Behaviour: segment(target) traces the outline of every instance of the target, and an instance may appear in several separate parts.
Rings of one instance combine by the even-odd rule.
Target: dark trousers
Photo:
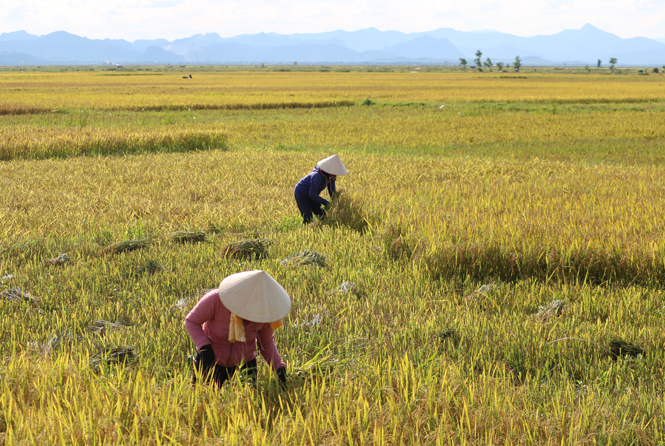
[[[311,223],[314,214],[315,215],[320,218],[325,217],[325,211],[321,204],[307,197],[295,195],[295,199],[299,210],[303,218],[303,224]]]
[[[238,367],[225,367],[215,363],[213,367],[208,366],[208,367],[195,360],[195,372],[192,379],[192,384],[196,384],[197,380],[197,376],[196,369],[200,369],[203,382],[214,382],[217,386],[221,386],[224,382],[233,377]],[[255,382],[257,373],[257,363],[256,359],[253,359],[240,366],[240,371],[245,373],[248,381]]]

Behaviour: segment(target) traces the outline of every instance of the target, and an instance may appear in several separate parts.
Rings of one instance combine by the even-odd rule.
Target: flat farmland
[[[519,73],[476,73],[433,67],[295,68],[155,68],[125,71],[11,70],[0,72],[0,405],[0,444],[211,444],[634,444],[659,445],[665,441],[663,411],[665,239],[661,214],[665,204],[665,80],[663,76],[528,68]],[[275,337],[289,376],[286,390],[280,390],[267,366],[261,365],[256,388],[236,380],[220,389],[190,385],[194,347],[183,326],[183,318],[206,289],[214,288],[226,275],[251,269],[265,269],[289,291],[294,307]],[[325,220],[303,228],[293,197],[293,187],[321,158],[338,153],[351,173],[337,181],[344,192]],[[248,238],[266,243],[265,258],[230,258],[223,255],[225,245]],[[292,267],[285,260],[308,249],[326,257],[320,265]],[[177,233],[199,234],[195,241],[180,244]],[[139,249],[121,252],[112,247],[133,241]]]
[[[309,104],[332,101],[356,101],[368,98],[377,101],[439,103],[443,102],[572,103],[600,104],[618,103],[662,102],[665,92],[662,75],[639,76],[636,72],[611,75],[606,70],[589,74],[527,69],[520,73],[428,71],[426,66],[422,71],[394,70],[388,72],[378,68],[361,71],[299,71],[295,69],[239,71],[207,69],[203,71],[96,71],[3,71],[0,75],[0,84],[3,90],[2,111],[15,107],[19,110],[40,109],[83,108],[113,110],[152,108],[239,107],[259,104],[296,103]]]

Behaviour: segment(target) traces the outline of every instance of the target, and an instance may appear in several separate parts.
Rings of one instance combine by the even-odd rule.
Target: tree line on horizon
[[[483,54],[480,49],[475,52],[476,59],[474,59],[475,65],[469,68],[481,70],[482,72],[482,67],[484,66],[492,71],[492,67],[495,66],[501,71],[504,67],[502,62],[493,63],[490,57],[487,57],[484,63],[481,59]],[[522,61],[519,55],[517,55],[513,63],[514,71],[519,71],[522,65]],[[609,58],[610,69],[613,74],[615,66],[618,62],[617,58],[613,57]],[[469,62],[464,58],[459,58],[461,67],[465,70]],[[597,68],[601,68],[602,64],[602,59],[597,59]],[[510,63],[506,63],[505,68],[510,68]],[[590,71],[589,67],[586,64],[585,68]],[[659,72],[657,67],[655,73]],[[664,65],[662,69],[665,69]]]

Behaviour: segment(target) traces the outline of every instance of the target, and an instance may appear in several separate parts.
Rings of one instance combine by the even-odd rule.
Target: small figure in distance
[[[287,293],[281,285],[264,270],[242,272],[230,275],[223,280],[218,288],[209,292],[202,297],[185,319],[185,326],[197,349],[197,353],[194,363],[195,371],[192,383],[196,384],[197,380],[201,379],[205,382],[212,381],[220,386],[234,375],[238,367],[245,372],[249,381],[255,382],[257,371],[256,351],[257,345],[262,356],[277,374],[282,388],[286,387],[286,365],[279,354],[274,339],[274,331],[282,325],[282,320],[291,310],[291,301]]]
[[[303,224],[311,223],[314,214],[321,218],[325,217],[325,211],[324,207],[330,203],[319,195],[326,187],[332,201],[336,192],[336,177],[344,175],[348,173],[338,155],[333,155],[318,162],[311,173],[301,179],[295,187],[294,192],[296,202],[299,210],[303,218]]]

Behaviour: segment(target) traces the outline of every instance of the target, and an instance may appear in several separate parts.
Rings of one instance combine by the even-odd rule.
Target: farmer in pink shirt
[[[286,383],[286,365],[280,356],[275,344],[273,331],[282,325],[281,321],[290,311],[291,301],[283,287],[264,271],[259,270],[238,273],[228,276],[222,281],[218,289],[211,291],[205,294],[185,319],[185,326],[196,346],[198,353],[195,360],[197,371],[207,380],[212,378],[215,383],[220,385],[233,376],[238,366],[246,370],[249,376],[255,378],[257,369],[256,356],[257,343],[262,356],[277,374],[282,385]]]

